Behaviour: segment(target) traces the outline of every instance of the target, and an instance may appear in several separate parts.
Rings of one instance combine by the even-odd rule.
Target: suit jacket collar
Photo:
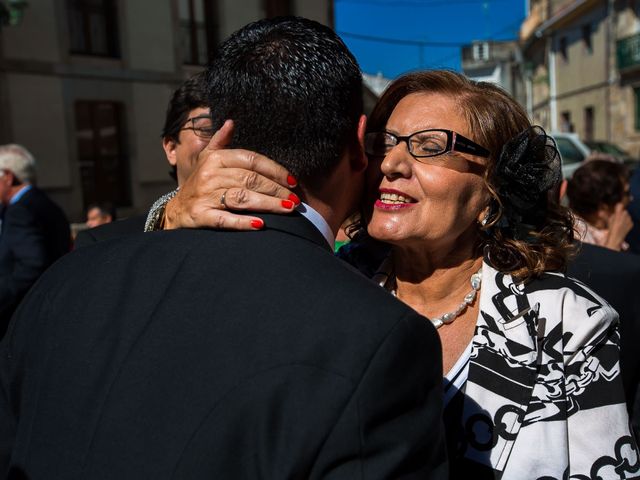
[[[19,202],[22,199],[33,191],[34,187],[32,184],[25,184],[21,189],[14,194],[10,200],[9,205],[12,205]]]
[[[261,213],[253,213],[253,215],[263,219],[265,223],[264,230],[275,230],[294,235],[312,242],[318,245],[332,254],[332,248],[328,245],[327,241],[320,231],[308,220],[299,213],[295,211],[288,215]]]

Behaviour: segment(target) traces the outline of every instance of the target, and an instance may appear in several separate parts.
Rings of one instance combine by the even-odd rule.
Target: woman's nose
[[[413,161],[413,158],[409,152],[409,146],[407,142],[402,139],[398,144],[391,148],[384,158],[381,165],[381,170],[384,175],[388,177],[400,176],[407,177],[411,176],[411,170]]]

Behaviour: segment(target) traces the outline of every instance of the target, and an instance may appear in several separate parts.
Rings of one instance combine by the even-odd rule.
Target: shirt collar
[[[13,196],[9,201],[9,205],[12,205],[18,202],[22,197],[25,194],[31,189],[32,189],[32,186],[33,185],[29,184],[25,186],[15,194]]]
[[[332,249],[334,248],[335,238],[334,234],[324,217],[309,205],[303,202],[296,209],[299,213],[314,225],[320,232],[326,240],[331,248]]]

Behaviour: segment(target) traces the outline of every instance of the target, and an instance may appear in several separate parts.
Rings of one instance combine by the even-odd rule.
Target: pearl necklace
[[[481,287],[482,277],[482,266],[477,272],[471,275],[470,279],[471,291],[464,296],[463,300],[455,310],[430,319],[430,320],[435,327],[437,329],[446,324],[450,324],[458,317],[474,302]],[[379,282],[383,287],[388,286],[390,277],[392,275],[386,274],[386,278],[382,281]],[[397,291],[395,286],[390,291],[393,296],[397,297]],[[379,271],[376,276],[383,272]]]

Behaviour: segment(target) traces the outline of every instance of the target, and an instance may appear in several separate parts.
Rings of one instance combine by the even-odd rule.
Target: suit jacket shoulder
[[[143,232],[146,218],[146,215],[138,215],[127,218],[89,229],[80,231],[76,237],[75,244],[75,248],[93,244],[100,241],[121,237],[121,236]]]
[[[227,232],[184,230],[134,234],[75,251],[47,273],[17,313],[4,346],[12,361],[3,365],[0,422],[13,425],[15,404],[2,406],[2,398],[15,400],[46,391],[36,408],[21,409],[16,428],[0,431],[0,445],[14,445],[12,452],[0,452],[0,464],[11,461],[35,477],[46,476],[53,469],[77,472],[79,478],[170,478],[227,478],[445,478],[447,472],[441,423],[441,352],[437,335],[431,324],[332,255],[326,240],[308,221],[296,215],[280,218],[265,215],[266,230],[255,232]],[[46,438],[56,431],[56,444],[40,448],[28,439]],[[79,418],[92,429],[68,429]],[[27,360],[32,373],[17,381]]]

